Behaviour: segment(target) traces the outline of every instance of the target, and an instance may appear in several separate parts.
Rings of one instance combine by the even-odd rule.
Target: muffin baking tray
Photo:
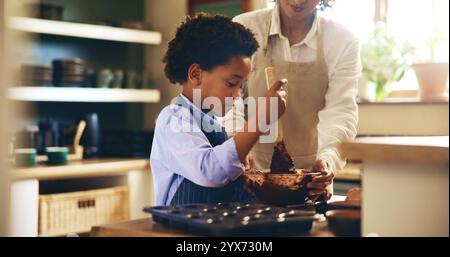
[[[174,206],[157,206],[144,208],[144,212],[151,213],[154,221],[167,226],[185,231],[189,233],[214,236],[251,236],[300,235],[310,231],[314,221],[320,219],[322,215],[310,210],[302,208],[277,207],[256,203],[219,203],[215,204],[193,204]]]

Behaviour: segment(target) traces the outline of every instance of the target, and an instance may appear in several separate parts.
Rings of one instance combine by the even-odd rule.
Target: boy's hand
[[[281,79],[277,81],[268,89],[268,90],[264,96],[266,99],[265,112],[266,110],[266,121],[270,123],[270,109],[271,105],[270,104],[270,100],[273,96],[277,98],[278,106],[277,105],[278,110],[277,115],[278,115],[275,120],[278,120],[284,113],[286,109],[286,98],[285,100],[286,92],[282,89],[283,85],[287,84],[287,79]]]
[[[283,79],[277,81],[266,93],[264,96],[266,100],[265,106],[256,105],[256,115],[252,116],[247,122],[245,122],[243,131],[237,133],[234,137],[236,148],[240,161],[245,164],[247,156],[251,149],[255,144],[259,138],[262,132],[267,130],[263,127],[267,127],[270,128],[270,98],[272,97],[276,97],[278,101],[278,111],[277,116],[275,120],[282,116],[286,109],[286,101],[284,98],[285,93],[281,89],[283,85],[287,83],[287,79]],[[258,109],[260,108],[264,108],[266,112],[266,118],[265,122],[269,124],[260,124],[260,116],[264,113]],[[248,125],[253,123],[257,126]],[[249,127],[253,127],[250,131]]]

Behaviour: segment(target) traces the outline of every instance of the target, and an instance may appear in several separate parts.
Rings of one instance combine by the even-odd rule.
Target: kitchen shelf
[[[42,19],[23,17],[11,17],[8,21],[8,27],[22,31],[34,33],[46,34],[93,39],[145,44],[157,45],[161,43],[162,37],[160,32],[124,28],[120,28],[102,25],[95,25],[89,24],[60,21]]]
[[[47,166],[49,165],[42,164],[32,167],[14,168],[11,172],[11,177],[14,181],[31,179],[46,180],[51,180],[75,178],[96,177],[125,174],[131,170],[145,170],[149,169],[149,160],[140,158],[107,158],[103,159],[97,159],[76,161],[72,161],[65,165]]]
[[[160,100],[160,91],[155,89],[122,89],[100,88],[52,87],[17,87],[8,89],[8,98],[12,100],[23,101],[48,102],[108,102],[121,103],[119,102],[128,103],[158,103]]]

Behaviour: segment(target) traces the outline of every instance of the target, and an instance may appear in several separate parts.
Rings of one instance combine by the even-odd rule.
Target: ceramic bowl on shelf
[[[46,148],[47,158],[48,156],[47,164],[52,165],[60,165],[67,164],[68,160],[68,155],[69,149],[66,147],[48,147]]]
[[[37,161],[36,162],[37,153],[36,149],[32,148],[18,148],[20,149],[15,149],[14,154],[15,165],[17,166],[24,167],[32,166],[36,165]]]

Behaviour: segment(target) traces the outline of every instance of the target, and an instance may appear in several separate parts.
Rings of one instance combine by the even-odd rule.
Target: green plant
[[[372,37],[362,46],[361,57],[362,61],[363,71],[368,81],[372,82],[376,85],[375,100],[380,101],[386,97],[389,91],[389,85],[402,79],[405,73],[410,68],[411,58],[415,49],[411,45],[406,42],[401,42],[388,33],[386,26],[384,22],[377,22],[375,25]]]

